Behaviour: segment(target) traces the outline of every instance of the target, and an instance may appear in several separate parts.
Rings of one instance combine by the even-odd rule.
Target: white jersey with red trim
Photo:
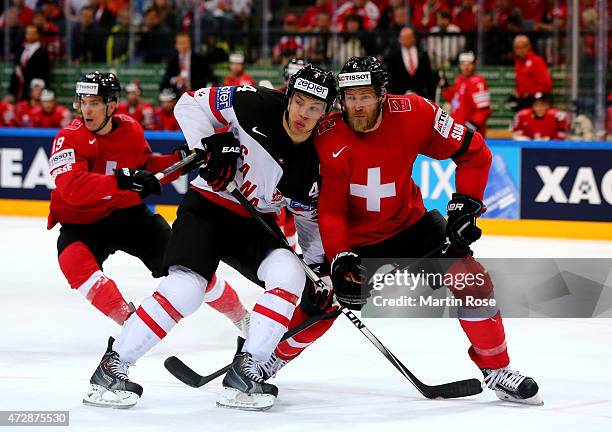
[[[319,164],[312,138],[295,146],[281,124],[284,113],[284,93],[263,87],[246,85],[205,88],[183,94],[174,109],[174,113],[190,148],[202,148],[201,139],[222,131],[230,131],[241,143],[241,155],[238,160],[235,181],[241,191],[260,212],[278,214],[283,206],[296,216],[299,243],[307,263],[321,263],[324,255],[317,224],[317,203],[319,192]],[[244,214],[244,210],[227,191],[214,192],[204,179],[198,176],[191,183],[193,187],[207,197],[231,210]]]

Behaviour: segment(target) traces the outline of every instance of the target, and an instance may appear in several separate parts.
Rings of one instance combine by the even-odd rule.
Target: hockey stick
[[[203,386],[226,373],[231,366],[231,363],[209,375],[203,376],[199,374],[192,369],[175,356],[171,356],[165,360],[164,365],[169,372],[183,383],[191,387],[198,388]],[[314,316],[310,318],[284,334],[281,340],[281,342],[293,336],[310,327],[320,321],[337,317],[341,312],[337,308],[335,310]]]
[[[383,345],[380,341],[352,311],[342,308],[341,311],[361,332],[417,389],[423,396],[429,399],[442,398],[453,398],[469,396],[481,393],[482,389],[480,381],[475,378],[437,385],[430,386],[422,382],[405,366],[400,362],[394,354]],[[278,240],[293,253],[300,262],[306,273],[306,274],[317,287],[330,289],[325,283],[297,254],[290,246],[286,238],[280,237],[256,209],[247,199],[237,187],[233,180],[228,186],[227,190],[257,221],[268,233]]]
[[[177,170],[182,168],[194,160],[197,156],[197,152],[192,152],[191,154],[177,162],[171,165],[160,172],[156,173],[155,176],[159,182],[165,177]]]

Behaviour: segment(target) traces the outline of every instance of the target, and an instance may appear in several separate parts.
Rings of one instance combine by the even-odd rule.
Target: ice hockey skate
[[[230,408],[253,411],[263,411],[269,409],[273,406],[278,393],[278,388],[271,384],[265,383],[265,373],[261,364],[254,359],[249,353],[241,352],[235,356],[231,367],[224,378],[223,383],[224,389],[221,395],[217,401],[217,406],[226,408]]]
[[[143,389],[139,384],[129,381],[127,374],[130,364],[122,361],[117,353],[112,348],[114,342],[114,338],[110,337],[108,343],[107,349],[101,361],[90,380],[90,387],[83,399],[83,403],[91,406],[117,408],[124,409],[133,407],[142,395]]]
[[[264,380],[266,381],[271,378],[274,378],[280,369],[284,367],[291,360],[284,360],[276,356],[276,354],[272,353],[269,359],[261,365],[264,375]]]
[[[539,393],[539,388],[536,382],[532,378],[521,374],[517,371],[511,370],[507,368],[501,368],[499,369],[481,369],[484,375],[483,388],[487,387],[495,391],[496,395],[500,400],[532,405],[543,405],[543,401]]]

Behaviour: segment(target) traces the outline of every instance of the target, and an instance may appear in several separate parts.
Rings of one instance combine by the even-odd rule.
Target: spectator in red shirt
[[[329,14],[329,16],[333,16],[333,9],[330,0],[316,0],[315,5],[308,7],[304,12],[301,19],[299,20],[298,25],[299,30],[304,31],[311,31],[317,27],[317,17],[319,13],[323,12]]]
[[[250,85],[252,86],[256,84],[255,80],[247,73],[245,71],[246,67],[244,53],[232,53],[229,57],[229,63],[230,73],[225,79],[224,86],[235,86]]]
[[[32,127],[32,112],[35,111],[40,104],[40,97],[42,92],[45,87],[45,83],[41,78],[33,78],[30,83],[29,99],[18,102],[15,106],[16,124],[21,127]]]
[[[118,106],[117,113],[128,115],[141,124],[144,129],[150,130],[155,129],[155,113],[152,105],[146,102],[140,101],[141,91],[140,85],[136,80],[126,85],[126,101],[121,101]]]
[[[497,5],[493,10],[494,15],[495,25],[501,29],[508,30],[508,27],[512,27],[517,21],[521,22],[521,10],[515,6],[511,0],[498,0]]]
[[[56,102],[55,97],[55,93],[51,90],[45,89],[41,91],[40,104],[31,111],[32,121],[32,127],[39,128],[62,128],[68,125],[71,120],[72,116],[68,108]]]
[[[297,27],[298,19],[296,15],[291,12],[284,17],[283,26],[283,30],[286,34],[282,36],[278,43],[272,48],[273,63],[285,63],[294,57],[302,57],[304,53],[304,45],[302,37],[293,34],[297,32]]]
[[[43,48],[45,50],[50,61],[54,61],[61,57],[63,50],[62,41],[60,37],[59,28],[54,23],[48,22],[45,14],[41,11],[36,11],[33,15],[33,23],[38,29],[40,36],[40,41]]]
[[[414,27],[417,32],[429,32],[431,28],[436,25],[436,16],[438,12],[445,9],[445,4],[439,0],[425,0],[423,3],[416,6],[412,18]]]
[[[5,100],[0,100],[0,127],[13,127],[17,126],[15,115],[15,107],[6,97]]]
[[[32,23],[33,10],[26,5],[24,0],[13,0],[13,5],[18,9],[19,15],[19,21],[22,27],[24,28]]]
[[[551,106],[551,100],[550,96],[538,92],[534,97],[534,101],[532,107],[519,111],[515,118],[513,129],[513,139],[518,140],[562,140],[566,138],[568,126],[567,116],[565,112],[557,110]]]
[[[357,15],[361,16],[363,24],[363,29],[370,31],[376,28],[380,15],[380,11],[377,5],[371,1],[367,0],[355,0],[351,1],[348,1],[339,6],[333,17],[334,26],[342,32],[346,31],[346,17],[350,15]]]
[[[160,106],[155,109],[156,126],[158,130],[164,130],[173,131],[180,130],[180,127],[174,115],[174,107],[176,103],[177,96],[174,90],[170,88],[166,88],[161,91],[158,98],[160,102]]]
[[[552,94],[552,80],[545,61],[532,50],[530,41],[528,37],[524,35],[519,35],[514,38],[513,45],[513,49],[515,57],[515,97],[518,103],[517,109],[522,109],[531,105],[535,93]]]
[[[453,9],[453,23],[459,27],[464,32],[469,32],[477,30],[477,23],[478,7],[475,0],[462,0],[461,5],[457,6]]]

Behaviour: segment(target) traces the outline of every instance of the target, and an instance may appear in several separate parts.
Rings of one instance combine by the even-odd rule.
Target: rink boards
[[[487,234],[599,239],[612,239],[612,142],[521,142],[506,140],[488,140],[493,159],[484,201],[488,209],[479,224]],[[57,130],[49,129],[7,129],[0,129],[0,215],[45,216],[48,212],[48,200],[54,183],[48,171],[48,155]],[[445,206],[454,191],[455,165],[452,161],[436,161],[420,155],[414,164],[413,178],[420,187],[427,209],[437,208],[445,214]],[[164,187],[163,196],[147,199],[147,203],[169,219],[174,219],[175,208],[188,186],[188,179],[184,177]],[[146,132],[146,136],[154,152],[167,153],[185,141],[181,132]]]

